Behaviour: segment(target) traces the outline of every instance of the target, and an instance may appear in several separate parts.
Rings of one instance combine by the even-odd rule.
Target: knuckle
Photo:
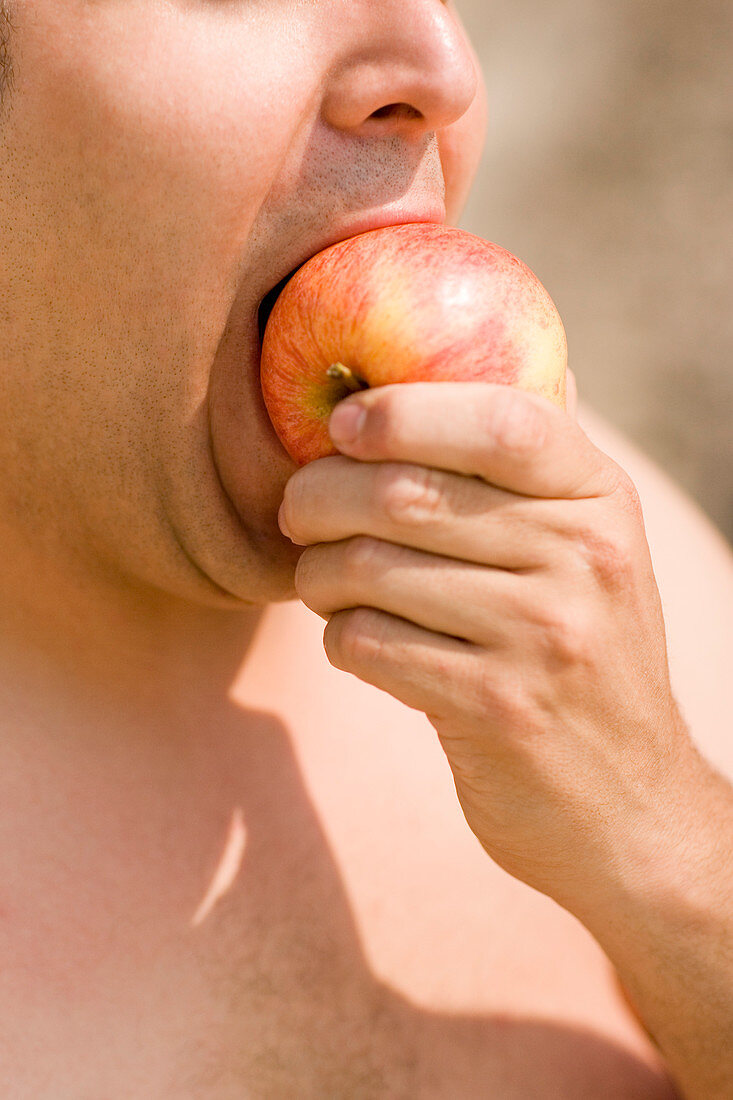
[[[579,602],[556,607],[540,623],[543,648],[553,667],[564,667],[588,664],[593,648],[594,630],[587,613]]]
[[[365,535],[353,536],[345,545],[342,560],[342,573],[346,580],[358,581],[373,572],[380,556],[382,545],[379,540]]]
[[[384,631],[380,630],[377,620],[378,616],[372,609],[363,607],[336,612],[331,618],[324,634],[324,645],[328,659],[339,667],[346,665],[364,666],[376,662],[379,658],[384,646]]]
[[[525,677],[517,670],[504,669],[501,676],[492,676],[487,672],[477,677],[466,691],[470,712],[474,719],[485,722],[487,717],[495,729],[503,731],[503,736],[514,740],[528,737],[535,728],[534,714]]]
[[[384,387],[379,394],[379,399],[372,405],[368,419],[370,442],[376,446],[381,454],[400,454],[409,440],[410,409],[404,407],[404,395],[400,385]]]
[[[587,662],[592,647],[592,634],[584,615],[576,611],[565,610],[565,612],[555,618],[548,631],[548,636],[553,657],[563,666],[573,666],[582,665]]]
[[[601,587],[613,591],[624,588],[633,574],[635,558],[635,542],[620,524],[612,533],[604,533],[597,529],[588,528],[582,531],[577,543],[583,565]]]
[[[375,487],[376,505],[391,523],[398,525],[417,526],[430,522],[440,513],[443,497],[440,472],[427,467],[402,465],[385,465],[378,475]]]
[[[502,386],[493,393],[489,408],[489,429],[496,444],[502,449],[521,455],[529,455],[542,449],[546,442],[547,427],[541,411],[528,394],[508,386]]]

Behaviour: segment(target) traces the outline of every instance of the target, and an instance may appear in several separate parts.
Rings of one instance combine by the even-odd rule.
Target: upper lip
[[[342,241],[374,229],[400,224],[432,222],[438,224],[444,224],[446,215],[444,203],[437,201],[429,206],[424,204],[420,207],[386,210],[354,218],[347,222],[342,222],[298,252],[285,255],[282,263],[274,271],[274,279],[265,290],[259,302],[259,309],[275,289],[279,292],[284,284],[302,265],[319,252]],[[274,299],[269,305],[274,305]]]

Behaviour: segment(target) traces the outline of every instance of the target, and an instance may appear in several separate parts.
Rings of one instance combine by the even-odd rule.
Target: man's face
[[[264,295],[292,269],[325,245],[381,223],[457,217],[478,162],[484,131],[484,101],[477,64],[454,13],[439,0],[16,0],[13,103],[0,128],[0,333],[4,392],[0,414],[3,468],[11,471],[3,511],[52,549],[181,595],[231,605],[290,597],[296,551],[278,532],[276,514],[292,465],[272,431],[259,390],[258,307]]]

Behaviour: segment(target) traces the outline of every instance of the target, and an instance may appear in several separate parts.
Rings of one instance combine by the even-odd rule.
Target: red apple
[[[276,302],[264,332],[261,361],[261,382],[265,403],[276,432],[289,455],[298,465],[336,452],[328,433],[328,419],[337,402],[357,389],[403,382],[461,380],[501,383],[538,393],[564,408],[567,355],[565,332],[557,309],[539,280],[521,261],[499,246],[460,230],[431,223],[397,225],[369,231],[325,249],[306,262],[288,282]]]

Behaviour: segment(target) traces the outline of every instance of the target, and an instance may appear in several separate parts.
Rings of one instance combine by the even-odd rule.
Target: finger
[[[360,534],[406,545],[435,554],[507,569],[530,569],[545,564],[553,545],[566,533],[567,522],[558,511],[558,502],[530,500],[491,486],[481,480],[409,463],[362,463],[339,455],[305,465],[288,480],[280,513],[281,529],[294,541],[302,545],[341,540]]]
[[[321,544],[305,549],[296,568],[295,586],[300,599],[314,612],[327,619],[336,611],[364,606],[371,607],[409,621],[431,632],[465,640],[484,647],[494,646],[512,634],[518,624],[525,624],[528,580],[513,573],[459,562],[369,538],[359,537],[344,542]]]
[[[543,398],[506,385],[466,382],[432,382],[379,386],[348,397],[336,406],[329,424],[332,439],[341,452],[364,461],[406,461],[479,477],[498,487],[533,497],[576,498],[605,495],[615,489],[620,469],[590,441],[578,424],[566,413]],[[359,425],[354,418],[359,409],[364,414]]]
[[[368,607],[342,610],[331,617],[324,630],[323,641],[326,654],[331,664],[392,695],[409,707],[423,711],[430,717],[461,710],[465,713],[481,712],[480,699],[474,703],[481,651],[469,643],[429,632],[409,622]]]

